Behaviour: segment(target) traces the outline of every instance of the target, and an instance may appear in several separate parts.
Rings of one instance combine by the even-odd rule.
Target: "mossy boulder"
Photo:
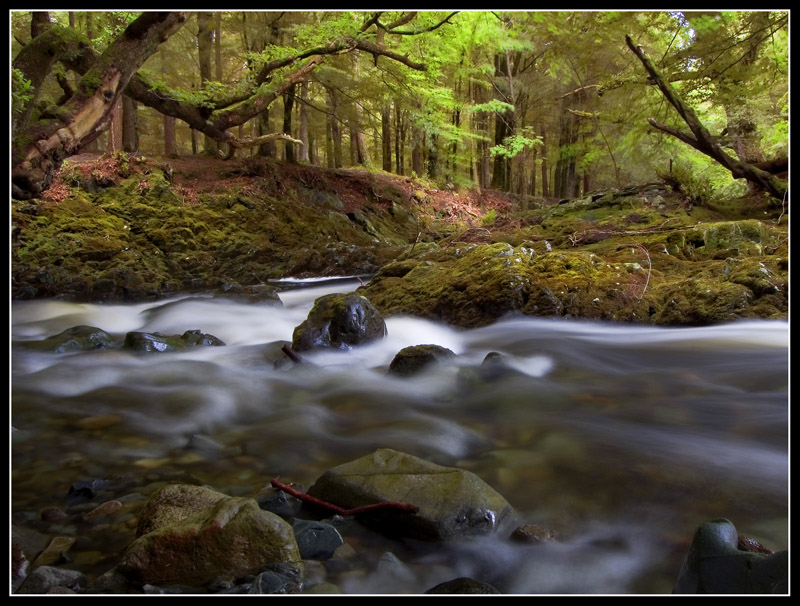
[[[554,251],[540,255],[525,246],[514,247],[506,243],[471,245],[451,250],[448,257],[439,252],[388,264],[361,290],[383,314],[407,314],[441,320],[459,327],[474,327],[486,325],[510,313],[520,313],[543,316],[564,316],[602,319],[631,320],[639,308],[636,296],[642,289],[647,271],[629,272],[624,267],[609,265],[596,255],[585,251]]]
[[[134,583],[158,585],[181,584],[199,588],[219,576],[240,577],[258,573],[268,565],[277,563],[300,564],[301,559],[291,526],[277,515],[261,510],[254,499],[224,496],[213,504],[178,521],[163,524],[136,539],[125,551],[118,570]]]
[[[387,501],[411,503],[419,508],[416,514],[388,508],[361,515],[361,519],[367,524],[384,533],[428,541],[446,541],[495,533],[499,527],[515,516],[513,509],[506,499],[469,471],[442,466],[408,454],[389,449],[379,449],[369,455],[334,468],[324,473],[309,490],[309,494],[346,508],[352,508]]]
[[[306,320],[293,331],[293,348],[297,351],[308,351],[320,349],[336,349],[343,350],[384,338],[387,333],[386,325],[383,317],[367,298],[358,294],[332,294],[321,297],[316,300]]]
[[[163,526],[179,523],[192,515],[206,509],[227,496],[206,486],[201,486],[181,484],[169,484],[154,493],[148,500],[140,514],[136,534],[137,538]]]

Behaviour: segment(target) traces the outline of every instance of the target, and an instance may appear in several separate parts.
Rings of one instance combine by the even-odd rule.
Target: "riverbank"
[[[407,313],[443,319],[456,326],[476,326],[510,313],[562,317],[579,317],[664,325],[705,325],[745,318],[781,319],[788,317],[788,236],[785,210],[754,199],[698,204],[660,183],[590,194],[578,200],[516,199],[491,191],[439,189],[420,181],[379,173],[282,165],[258,158],[224,162],[210,158],[148,159],[119,154],[111,156],[80,156],[66,161],[52,189],[38,202],[12,202],[12,298],[23,299],[58,297],[66,300],[122,302],[155,300],[194,290],[268,297],[270,282],[280,278],[379,274],[364,291],[384,313]]]

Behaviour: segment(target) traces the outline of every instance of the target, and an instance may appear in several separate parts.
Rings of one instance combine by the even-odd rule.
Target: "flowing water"
[[[304,320],[315,298],[327,293],[352,291],[359,283],[345,280],[282,292],[283,308],[198,296],[134,305],[101,305],[46,301],[14,302],[12,308],[11,510],[14,525],[37,526],[41,509],[63,506],[72,483],[115,475],[131,477],[131,514],[103,525],[48,527],[45,533],[79,534],[68,565],[94,575],[111,567],[133,534],[136,506],[162,482],[190,479],[234,495],[253,496],[274,477],[309,486],[325,469],[387,447],[474,472],[509,500],[524,520],[557,532],[558,541],[523,546],[495,537],[442,547],[359,543],[359,549],[375,551],[373,567],[332,578],[346,593],[418,593],[452,577],[474,576],[511,593],[670,593],[696,526],[706,521],[725,516],[743,533],[775,550],[788,548],[788,323],[752,321],[702,328],[663,328],[524,317],[511,318],[480,329],[456,330],[434,322],[404,317],[387,318],[388,338],[347,352],[306,354],[308,365],[274,364],[275,348],[266,344],[291,338],[293,328]],[[26,346],[80,323],[100,327],[120,340],[132,330],[178,334],[194,328],[215,335],[227,344],[177,353],[136,354],[117,349],[63,354],[38,352]],[[408,379],[386,376],[386,366],[402,347],[426,343],[440,344],[459,354],[458,364]],[[479,364],[491,350],[504,354],[513,370],[499,377],[482,375]],[[212,451],[186,450],[193,435],[207,438],[220,447]],[[405,564],[388,570],[377,557],[392,550]]]

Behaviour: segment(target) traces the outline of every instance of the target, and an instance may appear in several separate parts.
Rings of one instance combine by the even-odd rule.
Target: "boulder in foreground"
[[[420,509],[416,514],[386,508],[361,516],[363,522],[386,534],[395,535],[429,541],[444,541],[494,533],[503,522],[513,517],[513,509],[507,500],[470,471],[441,466],[408,454],[389,449],[379,449],[369,455],[334,468],[324,473],[309,490],[309,494],[345,508],[352,508],[387,501],[411,503]]]

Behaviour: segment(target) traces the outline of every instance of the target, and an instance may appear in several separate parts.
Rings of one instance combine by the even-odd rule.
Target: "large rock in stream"
[[[199,587],[220,576],[240,577],[259,573],[268,565],[277,563],[300,564],[301,558],[291,525],[273,513],[262,510],[254,499],[228,496],[203,487],[171,485],[153,495],[143,511],[139,526],[141,534],[127,549],[118,568],[129,579],[138,584],[164,585],[177,584]]]
[[[386,337],[387,331],[383,316],[370,302],[367,298],[361,295],[351,293],[349,294],[330,294],[317,299],[306,320],[295,328],[293,335],[293,350],[298,351],[307,351],[330,348],[344,350]]]
[[[789,567],[787,550],[769,554],[746,551],[739,548],[740,538],[734,525],[727,519],[721,518],[702,524],[697,530],[673,591],[676,594],[759,594],[788,593]]]
[[[309,494],[348,509],[388,501],[403,502],[415,505],[420,509],[416,514],[387,508],[361,515],[361,521],[388,535],[408,537],[428,541],[449,541],[471,536],[491,534],[514,518],[514,512],[507,500],[470,471],[442,466],[392,449],[379,449],[369,455],[334,468],[323,474],[309,490]]]

